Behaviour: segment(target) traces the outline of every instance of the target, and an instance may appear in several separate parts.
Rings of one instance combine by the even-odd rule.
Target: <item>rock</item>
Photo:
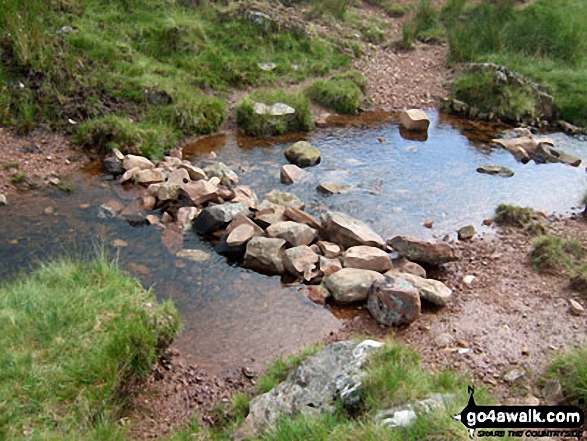
[[[309,143],[305,141],[300,141],[287,148],[284,152],[286,159],[291,163],[303,168],[318,165],[321,160],[321,154],[319,150],[314,147]]]
[[[206,180],[208,180],[208,177],[204,171],[200,168],[194,166],[188,163],[183,163],[179,165],[178,164],[178,169],[183,169],[187,171],[190,179],[193,181]]]
[[[258,199],[256,193],[250,187],[246,186],[238,186],[233,189],[234,195],[231,201],[236,203],[241,202],[247,203],[250,208],[255,209],[258,204]]]
[[[379,416],[380,414],[377,415],[376,418],[381,420],[381,425],[392,428],[399,428],[397,427],[406,428],[411,427],[417,420],[417,416],[411,405],[407,408],[403,409],[391,410],[385,411],[385,416]]]
[[[562,386],[559,380],[548,380],[545,384],[541,391],[541,395],[547,405],[557,405],[563,403],[565,399]]]
[[[510,139],[493,139],[492,142],[496,145],[505,149],[513,155],[516,160],[525,164],[530,161],[530,157],[529,152],[533,152],[535,148],[531,132],[529,136],[523,136],[518,138]]]
[[[423,226],[429,229],[432,229],[434,224],[434,220],[430,219],[427,219],[423,224]]]
[[[185,232],[191,230],[193,221],[196,217],[200,214],[201,210],[195,207],[180,207],[178,210],[176,215],[177,219],[177,223],[180,229]]]
[[[133,179],[134,179],[134,177],[140,170],[137,166],[126,171],[120,178],[120,183],[124,183]]]
[[[273,208],[257,211],[255,215],[255,219],[262,228],[266,228],[273,224],[281,222],[286,221],[284,214],[285,210],[283,207],[277,206]]]
[[[263,235],[264,230],[255,223],[248,217],[248,213],[244,212],[240,212],[234,217],[226,229],[226,233],[229,234],[237,227],[244,224],[252,227],[256,235]]]
[[[276,103],[272,105],[268,105],[264,103],[258,102],[253,105],[253,112],[259,115],[281,116],[296,113],[294,108],[283,103]]]
[[[145,195],[141,197],[141,209],[145,211],[150,211],[154,209],[156,205],[156,200],[154,196],[149,195]]]
[[[280,179],[281,183],[288,185],[304,181],[308,176],[309,174],[301,168],[294,164],[288,164],[281,167],[280,173]]]
[[[304,286],[303,291],[304,294],[308,299],[317,304],[323,306],[326,304],[326,300],[330,295],[327,289],[322,285],[312,285]]]
[[[538,144],[534,158],[536,162],[562,163],[577,167],[581,164],[582,160],[579,158],[556,149],[547,143],[542,142]]]
[[[177,169],[170,172],[165,182],[168,184],[179,184],[177,185],[187,184],[191,181],[190,176],[187,170],[183,169]]]
[[[335,258],[339,256],[341,252],[340,247],[337,245],[333,243],[324,241],[319,241],[318,240],[317,245],[320,249],[322,255],[327,258]]]
[[[134,178],[136,182],[145,186],[149,186],[151,184],[159,183],[164,182],[165,178],[164,174],[160,171],[155,169],[145,169],[141,170],[134,175]]]
[[[516,368],[511,369],[505,373],[503,377],[505,381],[509,383],[513,383],[525,378],[526,374],[526,373],[523,368],[518,367]]]
[[[455,394],[443,394],[433,393],[426,398],[413,404],[409,404],[378,412],[375,416],[375,420],[385,427],[394,428],[400,427],[407,428],[413,425],[419,416],[424,416],[434,411],[441,412],[446,412],[448,403],[455,400]]]
[[[220,182],[220,178],[214,177],[209,180],[200,180],[181,186],[180,193],[184,195],[194,206],[200,206],[206,202],[212,200],[216,197],[218,190],[218,185]]]
[[[249,212],[249,206],[245,203],[231,203],[227,203],[209,206],[202,210],[196,219],[195,224],[195,231],[201,235],[208,235],[227,226],[236,215],[241,212]]]
[[[250,225],[243,223],[232,230],[228,235],[226,239],[227,245],[230,247],[235,247],[243,245],[255,236],[255,229]]]
[[[369,294],[369,290],[372,284],[377,280],[383,280],[384,276],[377,272],[368,270],[351,268],[344,268],[324,278],[323,284],[329,291],[337,302],[342,303],[347,303],[358,302],[366,300]]]
[[[400,127],[408,131],[424,132],[428,130],[430,124],[430,120],[426,113],[422,110],[416,109],[409,110],[403,111],[400,114]]]
[[[276,63],[271,62],[268,62],[264,63],[259,63],[257,64],[260,69],[266,71],[270,71],[274,70],[277,66]]]
[[[169,156],[165,156],[163,162],[158,165],[163,166],[164,166],[170,169],[170,170],[183,167],[179,167],[183,164],[183,162],[180,158]]]
[[[164,182],[164,183],[150,185],[149,190],[152,191],[151,186],[155,185],[157,186],[153,188],[156,189],[156,196],[159,201],[175,201],[179,198],[180,192],[182,188],[180,184]]]
[[[384,251],[377,248],[366,246],[356,246],[348,249],[346,252],[343,262],[344,267],[366,269],[382,273],[386,272],[392,268],[392,261],[388,254]]]
[[[299,223],[307,225],[312,228],[317,229],[317,230],[321,228],[319,221],[313,216],[299,209],[291,207],[287,207],[283,214],[286,219]]]
[[[116,176],[124,173],[123,163],[119,158],[114,155],[111,155],[104,158],[102,162],[103,167],[104,171],[108,173]]]
[[[427,279],[408,273],[400,273],[395,275],[395,277],[406,281],[412,285],[413,287],[417,289],[421,299],[436,305],[439,306],[446,306],[452,295],[452,291],[441,282],[437,280]]]
[[[127,245],[129,244],[125,241],[121,239],[114,239],[111,243],[111,245],[117,248],[121,248],[129,246]]]
[[[305,205],[295,194],[281,191],[274,189],[265,195],[266,200],[274,204],[281,206],[285,208],[289,207],[296,208],[302,211]]]
[[[410,261],[404,257],[401,257],[392,261],[392,276],[398,273],[407,273],[415,275],[424,278],[428,277],[427,276],[426,270],[418,264]]]
[[[122,167],[127,171],[134,168],[138,168],[140,170],[152,169],[156,167],[150,160],[144,157],[130,154],[125,156],[122,162]]]
[[[409,283],[402,279],[387,276],[382,279],[374,282],[369,291],[367,305],[369,311],[376,321],[386,326],[396,326],[409,325],[420,317],[421,309],[420,297],[417,290]]]
[[[384,248],[384,240],[378,235],[366,224],[343,213],[337,212],[329,212],[322,215],[322,229],[320,233],[326,239],[347,248],[360,245],[375,246],[373,247]]]
[[[504,177],[506,178],[514,176],[514,172],[507,167],[499,165],[490,164],[486,164],[477,168],[477,172],[484,174],[488,174],[493,176]]]
[[[228,166],[221,162],[217,162],[205,168],[204,171],[208,177],[215,177],[219,178],[221,183],[227,186],[231,186],[238,183],[238,177],[235,172],[231,170]]]
[[[110,201],[99,206],[98,211],[97,217],[100,219],[111,219],[115,218],[117,214],[123,207],[121,203],[117,201]]]
[[[396,236],[388,242],[391,247],[402,256],[406,257],[410,261],[436,266],[454,261],[459,260],[461,256],[459,250],[454,246],[447,243],[437,243],[432,240],[423,240],[415,238],[411,236]]]
[[[458,239],[464,241],[466,240],[470,240],[474,237],[475,233],[475,228],[473,225],[469,225],[461,228],[457,231],[458,237]]]
[[[582,305],[578,302],[572,299],[569,299],[571,313],[576,316],[580,316],[584,314],[585,310]]]
[[[212,257],[210,253],[201,250],[193,249],[184,249],[177,252],[176,255],[178,257],[183,258],[197,262],[203,262],[208,260]]]
[[[462,282],[466,285],[471,285],[474,281],[477,278],[473,275],[467,275],[462,278]]]
[[[586,134],[584,130],[574,125],[562,120],[558,120],[557,124],[562,131],[566,134],[573,136],[581,135],[582,134]]]
[[[337,184],[330,182],[322,182],[317,186],[317,190],[322,193],[329,194],[329,195],[334,194],[341,194],[348,193],[352,187],[349,185],[345,185]]]
[[[8,205],[7,197],[3,194],[0,194],[0,206],[3,206]]]
[[[173,227],[167,227],[163,232],[161,237],[161,241],[163,245],[170,253],[174,254],[182,249],[184,240],[183,233],[177,229]]]
[[[324,413],[334,413],[341,401],[344,407],[356,405],[360,400],[362,388],[361,380],[362,369],[369,354],[384,345],[377,342],[367,340],[359,344],[348,341],[334,343],[303,361],[298,368],[289,373],[286,379],[270,391],[252,399],[249,408],[249,413],[242,425],[236,431],[234,437],[238,440],[253,438],[284,416],[293,416],[299,414],[309,416],[317,416]]]
[[[136,213],[128,215],[125,218],[129,225],[135,227],[136,227],[148,225],[151,223],[146,219],[146,216],[140,213]]]
[[[301,245],[308,245],[313,242],[317,235],[317,231],[306,225],[290,221],[286,221],[273,224],[268,227],[266,231],[268,237],[284,239],[288,244],[295,247]]]
[[[262,273],[270,275],[279,275],[283,273],[284,269],[282,258],[285,247],[286,241],[282,239],[275,238],[253,237],[247,244],[246,250],[243,262],[243,267]]]
[[[319,256],[319,268],[322,273],[326,276],[333,274],[338,271],[342,269],[341,261],[337,258],[327,258],[323,256]]]
[[[320,256],[315,253],[306,245],[301,245],[288,249],[284,252],[283,263],[286,270],[295,277],[299,277],[306,281],[310,281],[319,274],[317,268],[317,264]]]

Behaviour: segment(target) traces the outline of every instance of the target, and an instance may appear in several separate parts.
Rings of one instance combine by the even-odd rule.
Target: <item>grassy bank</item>
[[[226,99],[231,89],[298,82],[310,76],[321,76],[350,62],[333,43],[320,38],[310,38],[295,28],[290,30],[247,14],[233,2],[161,2],[154,0],[67,0],[56,2],[5,0],[0,11],[0,121],[26,132],[41,124],[75,133],[79,143],[93,147],[120,147],[139,150],[151,156],[160,156],[183,136],[215,132],[226,116]],[[275,69],[263,70],[260,63],[275,63]]]
[[[107,439],[125,439],[123,430],[117,423],[126,405],[125,385],[149,372],[158,351],[170,343],[178,328],[177,314],[171,304],[158,305],[153,295],[142,288],[137,281],[124,275],[104,257],[89,263],[62,261],[48,264],[26,277],[0,287],[0,432],[0,439],[86,440]]]
[[[547,0],[538,0],[522,7],[516,6],[515,1],[487,2],[475,3],[464,0],[450,0],[441,13],[446,29],[450,46],[450,60],[454,62],[494,62],[524,75],[548,87],[553,94],[562,119],[587,128],[587,22],[583,19],[587,14],[587,3],[581,0],[563,0],[555,2]],[[478,90],[484,86],[479,84]],[[481,75],[479,81],[484,81]]]

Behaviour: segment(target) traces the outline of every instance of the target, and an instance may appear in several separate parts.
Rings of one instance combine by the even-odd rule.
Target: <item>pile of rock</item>
[[[438,244],[403,236],[394,238],[387,243],[365,223],[339,212],[327,212],[319,219],[304,211],[305,205],[295,194],[272,189],[259,204],[256,194],[251,188],[238,185],[238,176],[222,162],[216,162],[202,169],[187,161],[174,157],[166,157],[158,165],[143,157],[123,154],[115,150],[105,161],[111,171],[115,170],[121,175],[120,182],[133,182],[143,189],[142,205],[145,210],[159,209],[161,219],[154,215],[147,216],[151,222],[181,233],[193,228],[199,235],[220,238],[214,249],[220,254],[241,260],[244,267],[268,275],[278,275],[317,287],[313,289],[322,304],[330,296],[337,303],[367,302],[368,308],[378,321],[388,326],[409,324],[420,315],[421,299],[444,307],[452,292],[440,282],[426,279],[426,270],[415,262],[436,266],[458,259],[458,251],[446,242]],[[404,257],[392,261],[389,253],[394,250]]]

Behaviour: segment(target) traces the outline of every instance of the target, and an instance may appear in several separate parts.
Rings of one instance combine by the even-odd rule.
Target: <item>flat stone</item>
[[[477,172],[484,174],[488,174],[494,176],[503,177],[505,178],[514,176],[514,172],[507,167],[499,165],[490,164],[486,164],[477,168]]]
[[[226,239],[227,245],[230,247],[234,247],[243,245],[255,236],[255,230],[252,226],[243,223],[232,230],[228,235]]]
[[[354,246],[363,245],[378,247],[383,249],[385,244],[382,238],[363,222],[353,218],[343,213],[337,212],[327,212],[322,217],[322,229],[320,232],[322,236],[329,241],[336,243],[346,248]]]
[[[399,326],[408,325],[418,319],[421,313],[421,308],[420,297],[417,290],[408,282],[402,279],[387,276],[382,279],[375,281],[370,288],[368,296],[367,307],[369,311],[376,321],[386,326]]]
[[[283,259],[284,267],[289,273],[296,277],[299,277],[308,282],[318,275],[317,263],[318,265],[319,256],[315,253],[306,245],[301,245],[285,250]]]
[[[313,242],[317,235],[317,230],[313,229],[309,226],[291,221],[285,221],[273,224],[268,227],[266,231],[268,237],[284,239],[290,245],[295,247],[301,245],[308,245]]]
[[[210,253],[201,250],[193,249],[183,249],[176,253],[176,256],[182,258],[197,262],[203,262],[208,260],[212,257]]]
[[[161,171],[153,169],[144,169],[137,172],[134,176],[135,182],[136,182],[145,186],[156,183],[160,183],[165,180],[165,176]]]
[[[280,173],[280,180],[282,184],[290,185],[296,183],[302,182],[308,178],[309,174],[301,168],[294,164],[288,164],[281,167]]]
[[[348,249],[346,252],[343,262],[344,267],[366,269],[382,273],[386,272],[392,268],[392,263],[391,259],[387,253],[381,249],[367,246],[356,246]]]
[[[396,236],[388,242],[391,247],[402,256],[406,257],[410,261],[427,264],[435,266],[458,260],[461,256],[459,250],[453,245],[446,243],[437,243],[432,240],[424,240],[405,235],[406,236]]]
[[[409,109],[411,110],[402,111],[400,114],[400,126],[404,129],[408,131],[424,132],[428,130],[430,124],[430,120],[427,114],[423,110],[417,109]]]
[[[276,238],[254,237],[247,243],[246,251],[243,262],[243,267],[262,273],[270,275],[279,275],[284,272],[284,268],[282,259],[286,244],[285,240]]]
[[[351,190],[352,186],[333,183],[331,182],[322,182],[317,186],[317,190],[322,193],[327,194],[342,194],[347,193]]]
[[[312,228],[317,229],[317,230],[321,228],[320,222],[313,216],[297,208],[291,207],[287,207],[283,213],[286,219],[299,223],[307,225]]]
[[[398,273],[395,277],[406,281],[416,288],[419,294],[421,299],[436,305],[439,306],[446,306],[452,295],[452,291],[441,282],[433,279],[425,279],[415,275],[407,273]]]
[[[127,171],[134,168],[138,168],[140,170],[152,169],[156,167],[155,166],[152,161],[144,157],[130,154],[125,156],[122,162],[122,166]]]
[[[344,303],[360,302],[366,300],[369,294],[369,290],[374,281],[384,279],[383,275],[374,271],[351,268],[344,268],[324,278],[323,284],[329,291],[337,302]]]
[[[339,246],[338,245],[331,242],[323,241],[319,241],[318,240],[317,245],[320,249],[323,256],[327,258],[335,258],[339,256],[341,252],[341,250]]]
[[[305,141],[300,141],[287,148],[284,152],[286,159],[291,163],[303,168],[318,165],[321,160],[321,154],[319,150],[314,147],[309,143]]]

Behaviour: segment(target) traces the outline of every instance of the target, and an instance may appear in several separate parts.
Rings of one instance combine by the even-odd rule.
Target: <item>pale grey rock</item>
[[[122,165],[125,170],[129,170],[134,168],[138,168],[140,170],[152,169],[156,167],[155,166],[152,161],[144,157],[130,154],[124,157]]]
[[[345,254],[343,262],[344,267],[366,269],[382,273],[389,271],[392,267],[392,261],[388,254],[384,251],[378,248],[366,246],[356,246],[348,249]]]
[[[290,221],[281,222],[275,223],[269,226],[266,231],[268,237],[284,239],[290,245],[295,247],[301,245],[308,245],[312,243],[317,236],[317,231],[306,225]]]
[[[246,250],[243,262],[243,267],[262,273],[270,275],[281,275],[284,271],[283,260],[283,255],[286,243],[284,239],[259,237],[255,236],[247,244]]]
[[[385,244],[382,238],[377,234],[367,225],[363,222],[353,218],[343,213],[337,212],[327,212],[322,217],[322,229],[320,233],[325,239],[338,244],[345,248],[361,245],[373,246],[383,249]]]
[[[291,274],[296,277],[299,277],[306,281],[309,281],[316,277],[319,273],[317,268],[319,256],[315,253],[306,245],[300,245],[286,250],[284,253],[283,261],[285,269]]]
[[[344,268],[324,278],[323,284],[329,291],[337,302],[342,303],[349,303],[358,302],[366,300],[369,294],[369,290],[374,281],[385,279],[383,275],[374,271],[351,268]]]

